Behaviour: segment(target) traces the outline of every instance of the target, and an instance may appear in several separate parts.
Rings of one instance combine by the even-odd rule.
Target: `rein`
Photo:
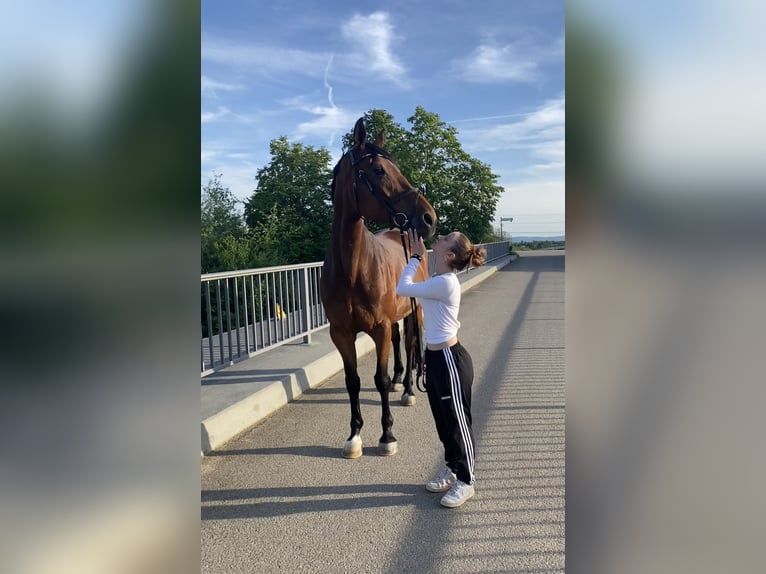
[[[416,370],[416,386],[419,391],[426,392],[425,383],[423,380],[424,370],[424,359],[422,349],[421,340],[417,310],[417,304],[414,297],[410,297],[411,313],[414,323],[415,351],[415,355],[414,359]],[[408,253],[404,236],[404,229],[400,227],[400,237],[405,257],[405,265],[409,262],[410,257]]]

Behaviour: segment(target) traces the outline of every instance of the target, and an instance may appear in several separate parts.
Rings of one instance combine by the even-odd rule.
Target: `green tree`
[[[245,205],[244,212],[245,220],[251,232],[251,259],[259,265],[276,265],[311,262],[323,259],[331,235],[332,210],[329,193],[332,174],[329,166],[331,159],[329,151],[324,148],[315,148],[298,143],[292,144],[283,136],[270,143],[271,162],[257,172],[257,188]]]
[[[201,208],[201,265],[202,273],[239,269],[247,260],[245,244],[247,240],[245,236],[245,226],[237,207],[239,202],[228,188],[223,186],[221,182],[221,174],[215,174],[202,189]]]
[[[255,267],[252,263],[251,248],[251,238],[249,235],[237,237],[230,235],[215,242],[214,246],[218,262],[218,267],[217,271],[228,271],[245,269]]]
[[[431,195],[440,220],[439,233],[447,233],[453,230],[461,230],[472,240],[478,242],[489,242],[495,240],[492,223],[502,188],[494,184],[498,176],[493,175],[489,166],[476,159],[466,156],[446,168],[448,176],[442,187],[435,190]]]
[[[497,204],[503,189],[497,185],[498,176],[492,173],[490,167],[464,151],[457,137],[457,130],[441,121],[438,115],[418,106],[414,115],[406,119],[412,126],[409,133],[407,157],[401,161],[407,161],[411,179],[425,187],[427,197],[438,214],[437,233],[445,234],[455,230],[463,231],[473,242],[491,241],[493,236],[492,227]]]
[[[408,141],[409,135],[406,129],[396,122],[390,113],[381,109],[372,109],[363,115],[366,131],[374,139],[382,132],[385,138],[385,147],[387,151],[391,153],[397,164],[401,166],[401,161],[407,158]],[[353,145],[353,128],[343,136],[344,151],[348,149]]]

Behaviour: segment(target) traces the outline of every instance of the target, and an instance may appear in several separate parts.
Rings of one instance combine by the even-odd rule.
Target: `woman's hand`
[[[424,244],[423,239],[419,237],[414,229],[410,228],[408,231],[409,242],[410,248],[410,252],[415,255],[425,256],[426,252],[426,248]]]

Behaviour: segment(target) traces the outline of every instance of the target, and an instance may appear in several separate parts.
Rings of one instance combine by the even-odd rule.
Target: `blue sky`
[[[501,216],[515,219],[502,227],[515,235],[561,235],[564,228],[564,0],[526,2],[507,0],[389,1],[385,3],[349,3],[291,0],[269,3],[240,0],[221,2],[202,0],[202,132],[201,179],[203,186],[214,173],[222,173],[222,181],[239,199],[247,199],[256,187],[256,171],[269,162],[269,141],[284,135],[291,141],[329,149],[335,162],[342,152],[341,139],[359,117],[372,108],[386,109],[405,129],[410,127],[406,120],[420,105],[457,129],[460,142],[468,153],[491,166],[505,192],[497,205],[496,227]]]

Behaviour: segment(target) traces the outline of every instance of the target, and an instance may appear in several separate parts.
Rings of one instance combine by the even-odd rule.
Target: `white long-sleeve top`
[[[434,276],[425,281],[416,283],[412,281],[419,265],[418,259],[411,258],[405,267],[397,285],[397,294],[401,296],[418,298],[424,312],[424,337],[426,344],[437,344],[442,343],[456,336],[461,325],[458,319],[461,295],[460,283],[455,273],[447,273]]]

